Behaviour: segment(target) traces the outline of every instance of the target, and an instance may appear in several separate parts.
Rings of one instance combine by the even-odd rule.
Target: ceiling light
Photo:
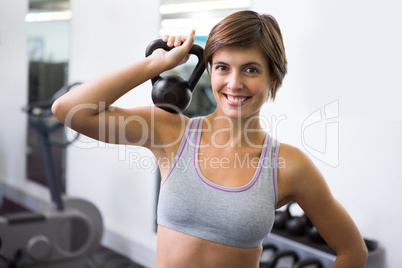
[[[28,13],[25,18],[26,23],[27,22],[38,22],[51,21],[70,20],[72,17],[72,12],[70,11],[60,11],[56,12],[44,12],[32,13]]]
[[[161,14],[170,14],[190,12],[195,12],[212,10],[223,9],[247,8],[251,5],[250,0],[234,0],[232,1],[227,0],[223,1],[213,1],[193,2],[177,4],[171,4],[161,5],[159,10]]]
[[[197,35],[208,35],[212,27],[222,20],[222,18],[212,18],[208,19],[202,18],[179,18],[177,19],[166,19],[161,21],[161,29],[159,33],[162,36],[166,34],[173,35],[186,35],[193,29],[195,29]]]
[[[199,27],[211,27],[211,28],[220,21],[223,19],[221,18],[213,18],[209,19],[201,18],[179,18],[177,19],[166,19],[161,21],[161,23],[162,27],[167,28],[173,28],[190,27],[194,27],[195,29]]]

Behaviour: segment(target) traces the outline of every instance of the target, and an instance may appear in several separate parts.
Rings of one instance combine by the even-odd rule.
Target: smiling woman
[[[274,220],[275,209],[295,200],[309,217],[327,243],[338,255],[333,267],[351,268],[364,267],[367,256],[367,249],[359,232],[350,216],[332,195],[323,177],[311,161],[298,148],[279,142],[262,128],[260,111],[269,96],[274,99],[285,75],[287,62],[281,33],[275,18],[252,11],[239,11],[226,17],[212,29],[205,47],[205,61],[209,67],[212,89],[217,105],[215,110],[203,117],[190,118],[182,114],[174,114],[155,107],[124,108],[111,106],[116,100],[150,79],[185,62],[195,41],[195,30],[191,30],[187,37],[167,35],[163,39],[172,50],[155,49],[149,56],[136,62],[92,79],[59,98],[52,107],[53,113],[61,122],[86,135],[104,142],[116,142],[147,147],[158,161],[162,181],[158,206],[157,267],[201,267],[218,268],[223,267],[258,268],[264,238],[270,233]],[[138,120],[123,124],[134,116],[146,123],[141,125]],[[278,167],[278,158],[287,163],[282,169]],[[100,135],[101,131],[115,135]]]
[[[208,39],[205,51],[205,65],[209,67],[212,63],[212,57],[217,50],[223,48],[240,48],[244,49],[252,47],[257,47],[262,54],[260,59],[267,61],[258,64],[266,69],[267,67],[275,84],[270,84],[270,96],[274,101],[277,89],[279,89],[287,72],[287,61],[281,33],[277,21],[271,16],[267,15],[257,18],[251,14],[235,13],[232,17],[231,23],[218,23],[213,29],[210,36],[216,37]],[[259,19],[262,23],[257,23]],[[250,64],[248,62],[244,64]]]
[[[254,115],[258,115],[260,109],[269,96],[269,90],[275,87],[275,81],[270,75],[267,61],[265,59],[264,55],[258,47],[254,46],[253,48],[220,48],[215,52],[210,70],[213,91],[215,98],[218,103],[216,113],[218,115],[228,115],[231,117],[239,117],[246,118]],[[241,116],[238,112],[242,112]]]

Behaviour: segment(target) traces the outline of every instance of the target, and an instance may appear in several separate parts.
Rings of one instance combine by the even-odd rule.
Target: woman
[[[262,241],[269,233],[273,224],[274,210],[292,201],[296,201],[310,218],[328,244],[337,252],[337,258],[333,267],[363,267],[367,257],[367,251],[362,238],[352,219],[341,205],[332,196],[322,176],[309,159],[297,148],[278,142],[265,132],[260,124],[260,109],[269,97],[273,99],[286,73],[286,58],[280,29],[274,18],[251,11],[241,11],[228,16],[214,27],[209,36],[205,49],[205,57],[217,106],[215,111],[203,118],[190,119],[181,114],[172,114],[154,107],[123,109],[118,107],[108,108],[116,100],[135,87],[167,70],[171,69],[187,60],[189,51],[193,44],[195,32],[191,32],[187,38],[167,36],[163,39],[174,49],[168,52],[160,49],[154,51],[152,55],[133,64],[100,76],[87,82],[57,100],[52,107],[54,115],[66,125],[90,137],[106,142],[144,146],[152,151],[158,161],[162,179],[160,198],[158,208],[157,267],[206,267],[210,268],[233,267],[258,267]],[[282,168],[277,168],[278,158],[283,162]]]

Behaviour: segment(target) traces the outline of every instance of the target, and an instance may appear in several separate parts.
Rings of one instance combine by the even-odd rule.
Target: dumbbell
[[[198,62],[190,76],[188,81],[177,75],[166,75],[162,77],[159,75],[151,79],[153,87],[152,92],[152,99],[155,105],[160,108],[172,113],[179,113],[185,110],[191,102],[192,96],[192,92],[197,84],[205,69],[205,65],[203,59],[203,49],[201,46],[194,44],[188,54],[193,54],[197,56]],[[166,46],[168,44],[161,39],[157,39],[149,44],[146,50],[146,57],[152,54],[153,51],[160,48],[169,51],[175,47]]]
[[[274,254],[278,251],[278,249],[275,245],[271,244],[264,244],[263,247],[260,259],[260,268],[268,268],[269,261],[273,258]]]
[[[301,268],[314,266],[316,268],[323,268],[323,265],[320,260],[314,258],[311,258],[307,259],[301,260],[295,264],[292,268]]]
[[[300,236],[305,234],[306,228],[307,219],[305,215],[301,216],[293,216],[290,211],[291,206],[296,203],[294,202],[290,202],[287,206],[285,211],[278,211],[275,213],[274,228],[280,229],[283,230],[287,230],[290,234]]]
[[[295,204],[297,203],[293,202],[292,202],[288,204],[287,210],[289,211],[290,219],[287,221],[286,226],[287,231],[291,234],[297,236],[302,236],[306,234],[307,225],[308,219],[306,215],[304,213],[300,216],[293,216],[290,212],[290,207]]]
[[[324,239],[321,236],[316,228],[304,212],[302,216],[293,216],[290,211],[291,206],[295,204],[295,202],[290,202],[287,206],[285,211],[276,211],[275,216],[274,227],[279,229],[286,230],[292,235],[298,236],[302,236],[307,234],[308,238],[313,242],[318,243],[325,243]]]
[[[291,215],[289,210],[289,206],[288,204],[285,211],[276,211],[275,214],[274,223],[273,227],[278,229],[282,230],[286,229],[286,224],[289,219],[291,219]]]
[[[298,262],[299,258],[298,254],[294,251],[290,250],[284,250],[282,251],[278,251],[272,259],[268,262],[266,267],[271,268],[276,268],[280,267],[278,265],[281,259],[290,257],[292,260],[292,265],[288,267],[291,267],[296,263]],[[282,265],[281,267],[283,267]]]

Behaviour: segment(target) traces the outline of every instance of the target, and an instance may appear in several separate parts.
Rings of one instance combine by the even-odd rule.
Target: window
[[[207,36],[213,26],[223,18],[232,13],[241,10],[250,8],[250,0],[190,0],[163,0],[159,10],[161,17],[160,35],[162,36],[167,33],[172,34],[186,35],[191,29],[196,29],[199,36]]]

